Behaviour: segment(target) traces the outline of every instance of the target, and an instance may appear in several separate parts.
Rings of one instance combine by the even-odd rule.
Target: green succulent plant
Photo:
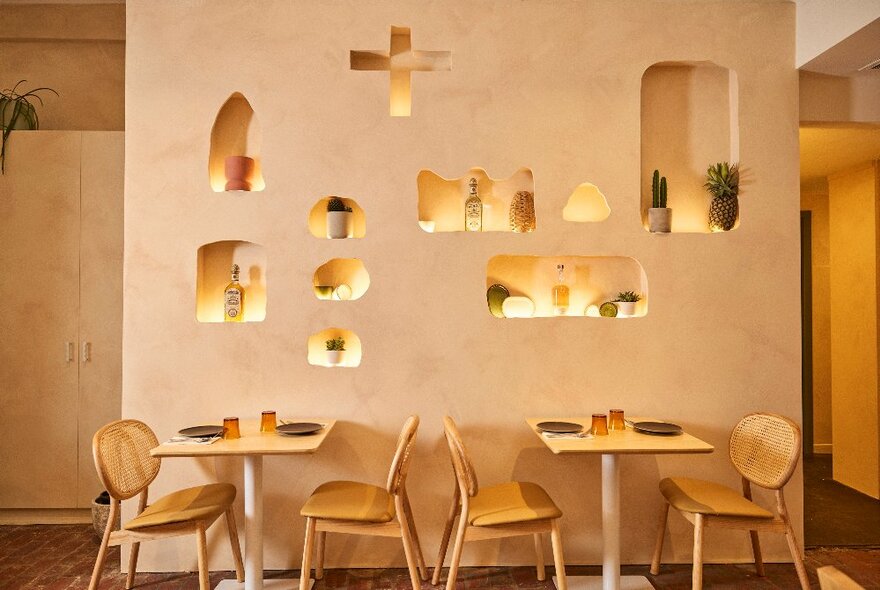
[[[620,302],[637,302],[641,300],[641,295],[635,292],[631,291],[624,291],[617,294],[615,301]]]
[[[352,212],[352,208],[345,205],[344,201],[340,198],[336,197],[331,197],[328,202],[327,207],[327,212]]]
[[[652,208],[667,208],[667,184],[666,177],[661,177],[658,169],[653,172],[652,185]]]
[[[43,87],[20,93],[17,88],[27,80],[21,80],[13,88],[0,91],[0,129],[2,129],[2,146],[0,146],[0,173],[5,173],[5,161],[7,153],[7,142],[13,130],[18,129],[39,130],[39,119],[36,109],[30,100],[37,100],[42,107],[43,101],[38,92],[47,91],[59,96],[55,90]]]
[[[325,341],[326,349],[328,351],[345,351],[345,340],[341,337],[336,337]]]

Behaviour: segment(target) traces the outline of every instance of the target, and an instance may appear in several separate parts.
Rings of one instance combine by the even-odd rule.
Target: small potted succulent
[[[349,237],[352,231],[352,224],[353,211],[351,207],[345,205],[344,201],[340,198],[334,196],[329,199],[327,206],[327,236],[331,239],[343,239]]]
[[[343,355],[345,351],[345,340],[341,337],[334,337],[336,338],[329,339],[325,341],[326,347],[327,361],[331,366],[335,366],[341,364]]]
[[[625,291],[623,292],[619,292],[614,302],[618,310],[618,315],[621,317],[633,317],[635,314],[635,309],[637,302],[641,300],[640,294],[630,291]]]
[[[7,142],[13,130],[37,130],[39,126],[39,119],[36,109],[30,100],[37,100],[42,107],[43,102],[38,92],[47,91],[59,96],[57,92],[50,88],[36,88],[29,91],[20,93],[17,88],[27,80],[21,80],[13,88],[0,91],[0,129],[2,129],[2,146],[0,146],[0,173],[5,173],[5,162],[7,151]]]
[[[707,171],[707,180],[704,186],[712,197],[709,212],[709,229],[713,232],[728,231],[733,228],[737,220],[739,211],[738,202],[738,195],[740,174],[738,164],[730,164],[726,161],[709,167]]]
[[[653,233],[669,233],[671,230],[671,225],[672,209],[667,207],[667,184],[666,177],[660,177],[659,171],[655,170],[653,174],[652,185],[652,205],[648,212],[649,231]]]

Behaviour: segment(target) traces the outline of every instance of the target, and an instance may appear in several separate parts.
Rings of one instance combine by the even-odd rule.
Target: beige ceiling
[[[800,131],[800,140],[801,184],[811,182],[868,161],[880,159],[880,125],[848,125],[846,126],[801,126]]]

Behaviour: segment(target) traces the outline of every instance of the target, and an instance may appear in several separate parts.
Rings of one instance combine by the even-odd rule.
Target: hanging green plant
[[[5,164],[7,145],[8,140],[13,130],[19,129],[24,130],[35,130],[39,128],[39,118],[36,109],[31,101],[36,99],[42,107],[43,101],[39,94],[43,91],[47,91],[59,96],[55,90],[45,87],[35,88],[29,91],[20,93],[17,88],[27,80],[21,80],[13,88],[0,91],[0,128],[2,128],[2,146],[0,146],[0,173],[5,174]]]

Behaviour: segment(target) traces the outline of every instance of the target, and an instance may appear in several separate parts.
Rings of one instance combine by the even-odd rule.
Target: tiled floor
[[[90,525],[67,525],[63,526],[0,526],[0,590],[59,590],[87,588],[98,546],[98,541]],[[751,567],[744,565],[705,566],[704,581],[705,588],[732,589],[795,589],[799,586],[791,564],[772,564],[767,567],[768,576],[762,579],[755,576]],[[814,588],[818,588],[815,578],[815,568],[824,565],[835,565],[869,589],[880,590],[880,548],[874,549],[815,549],[808,551],[807,562]],[[457,586],[461,590],[474,590],[480,588],[502,589],[553,590],[552,582],[537,582],[533,568],[524,567],[463,568]],[[315,585],[315,590],[335,589],[370,590],[410,588],[408,576],[404,569],[354,569],[350,570],[328,570],[324,579]],[[197,574],[173,573],[169,574],[138,574],[135,587],[151,590],[171,590],[198,589]],[[662,576],[650,577],[656,588],[674,590],[690,588],[690,566],[665,566]],[[124,577],[118,569],[118,551],[114,549],[100,588],[120,590],[124,587]],[[569,567],[568,574],[599,574],[599,567]],[[647,566],[628,566],[623,573],[647,575]],[[211,576],[213,583],[232,575],[227,572],[216,572]],[[271,577],[291,577],[297,572],[272,572]],[[427,590],[432,588],[428,582],[421,586]]]

